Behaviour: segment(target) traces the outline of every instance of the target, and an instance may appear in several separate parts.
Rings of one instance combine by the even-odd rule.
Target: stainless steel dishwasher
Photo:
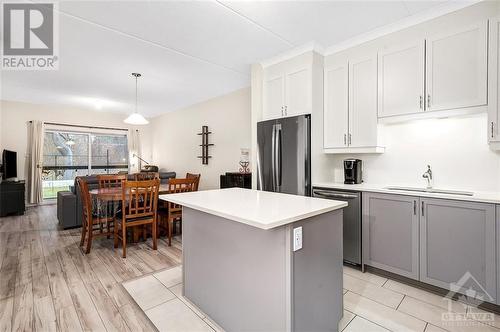
[[[362,264],[361,213],[361,192],[353,191],[348,191],[317,187],[313,187],[313,196],[315,197],[336,200],[348,202],[348,206],[343,209],[343,248],[344,262],[351,264],[358,265]]]

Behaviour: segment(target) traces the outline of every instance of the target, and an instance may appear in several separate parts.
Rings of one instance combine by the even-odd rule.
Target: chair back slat
[[[197,180],[196,178],[188,178],[184,179],[169,179],[168,184],[168,192],[169,194],[176,193],[181,193],[195,191],[194,189],[196,184]],[[169,209],[173,210],[182,208],[182,206],[181,205],[170,202],[169,203]]]
[[[122,206],[126,207],[124,217],[124,219],[129,219],[147,217],[152,217],[156,218],[158,200],[158,196],[160,183],[159,179],[152,179],[154,180],[140,181],[125,181],[122,190]]]
[[[121,187],[123,182],[127,179],[126,175],[122,174],[114,174],[110,175],[106,174],[100,174],[102,175],[97,175],[97,179],[99,184],[99,188],[104,188]]]
[[[90,196],[90,194],[87,182],[82,178],[81,177],[77,177],[77,184],[82,198],[83,212],[83,217],[84,221],[89,222],[91,222],[92,216],[92,202]]]
[[[193,191],[198,191],[199,184],[200,180],[201,174],[187,173],[186,174],[186,179],[195,179],[196,181],[193,187]]]
[[[134,174],[134,180],[137,181],[144,181],[148,180],[159,179],[159,173],[157,172],[140,172]]]

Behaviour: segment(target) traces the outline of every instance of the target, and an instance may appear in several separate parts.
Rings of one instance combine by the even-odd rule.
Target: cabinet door
[[[500,93],[498,93],[499,86],[498,81],[500,74],[500,18],[490,20],[489,25],[489,63],[488,65],[489,69],[489,97],[488,104],[488,141],[500,141],[500,133],[498,129],[498,125],[500,117]]]
[[[467,28],[444,35],[435,36],[427,39],[426,48],[426,85],[427,93],[426,100],[427,104],[426,110],[433,111],[486,105],[487,101],[487,22],[481,22]]]
[[[367,193],[363,195],[363,254],[365,264],[404,276],[414,279],[418,279],[418,253],[419,219],[418,212],[419,198],[410,196]]]
[[[383,117],[418,113],[424,111],[423,97],[424,95],[424,75],[425,71],[424,66],[424,41],[417,42],[382,51],[378,55],[378,116]]]
[[[324,148],[342,148],[347,146],[348,122],[348,65],[346,61],[337,65],[334,65],[324,69]]]
[[[372,147],[377,146],[377,58],[375,54],[371,56],[350,61],[349,66],[349,133],[348,142],[351,147]]]
[[[285,78],[285,115],[288,116],[311,113],[311,71],[310,67],[305,67],[287,72]]]
[[[280,75],[276,76],[266,77],[263,89],[264,93],[263,119],[270,119],[284,116],[283,109],[285,102],[284,98],[285,88],[285,79],[284,75]]]
[[[495,224],[495,206],[490,204],[422,198],[420,230],[420,281],[451,290],[456,286],[458,292],[473,296],[483,297],[485,301],[492,302],[496,297]],[[472,292],[467,291],[472,288]]]

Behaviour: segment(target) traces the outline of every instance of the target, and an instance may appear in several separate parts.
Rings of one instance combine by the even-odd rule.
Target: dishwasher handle
[[[351,199],[355,199],[359,197],[358,195],[354,194],[346,194],[332,193],[328,191],[318,190],[314,190],[313,193],[316,196],[331,198]]]

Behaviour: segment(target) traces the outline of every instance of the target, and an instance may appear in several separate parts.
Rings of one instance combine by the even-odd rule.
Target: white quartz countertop
[[[174,194],[159,195],[161,200],[169,201],[187,207],[266,230],[285,225],[297,221],[346,207],[347,203],[339,201],[285,194],[270,192],[238,188],[225,189],[211,190]]]
[[[391,184],[373,184],[369,183],[355,184],[352,185],[348,184],[329,182],[320,182],[312,184],[315,189],[319,187],[342,190],[348,190],[364,192],[370,192],[405,195],[409,196],[422,197],[437,198],[455,200],[477,202],[497,204],[500,204],[500,192],[486,192],[470,190],[466,189],[467,190],[452,188],[441,188],[437,187],[434,189],[447,189],[473,192],[472,196],[426,192],[417,192],[398,190],[390,190],[386,187],[397,185]],[[398,185],[400,187],[422,187],[422,185]]]

